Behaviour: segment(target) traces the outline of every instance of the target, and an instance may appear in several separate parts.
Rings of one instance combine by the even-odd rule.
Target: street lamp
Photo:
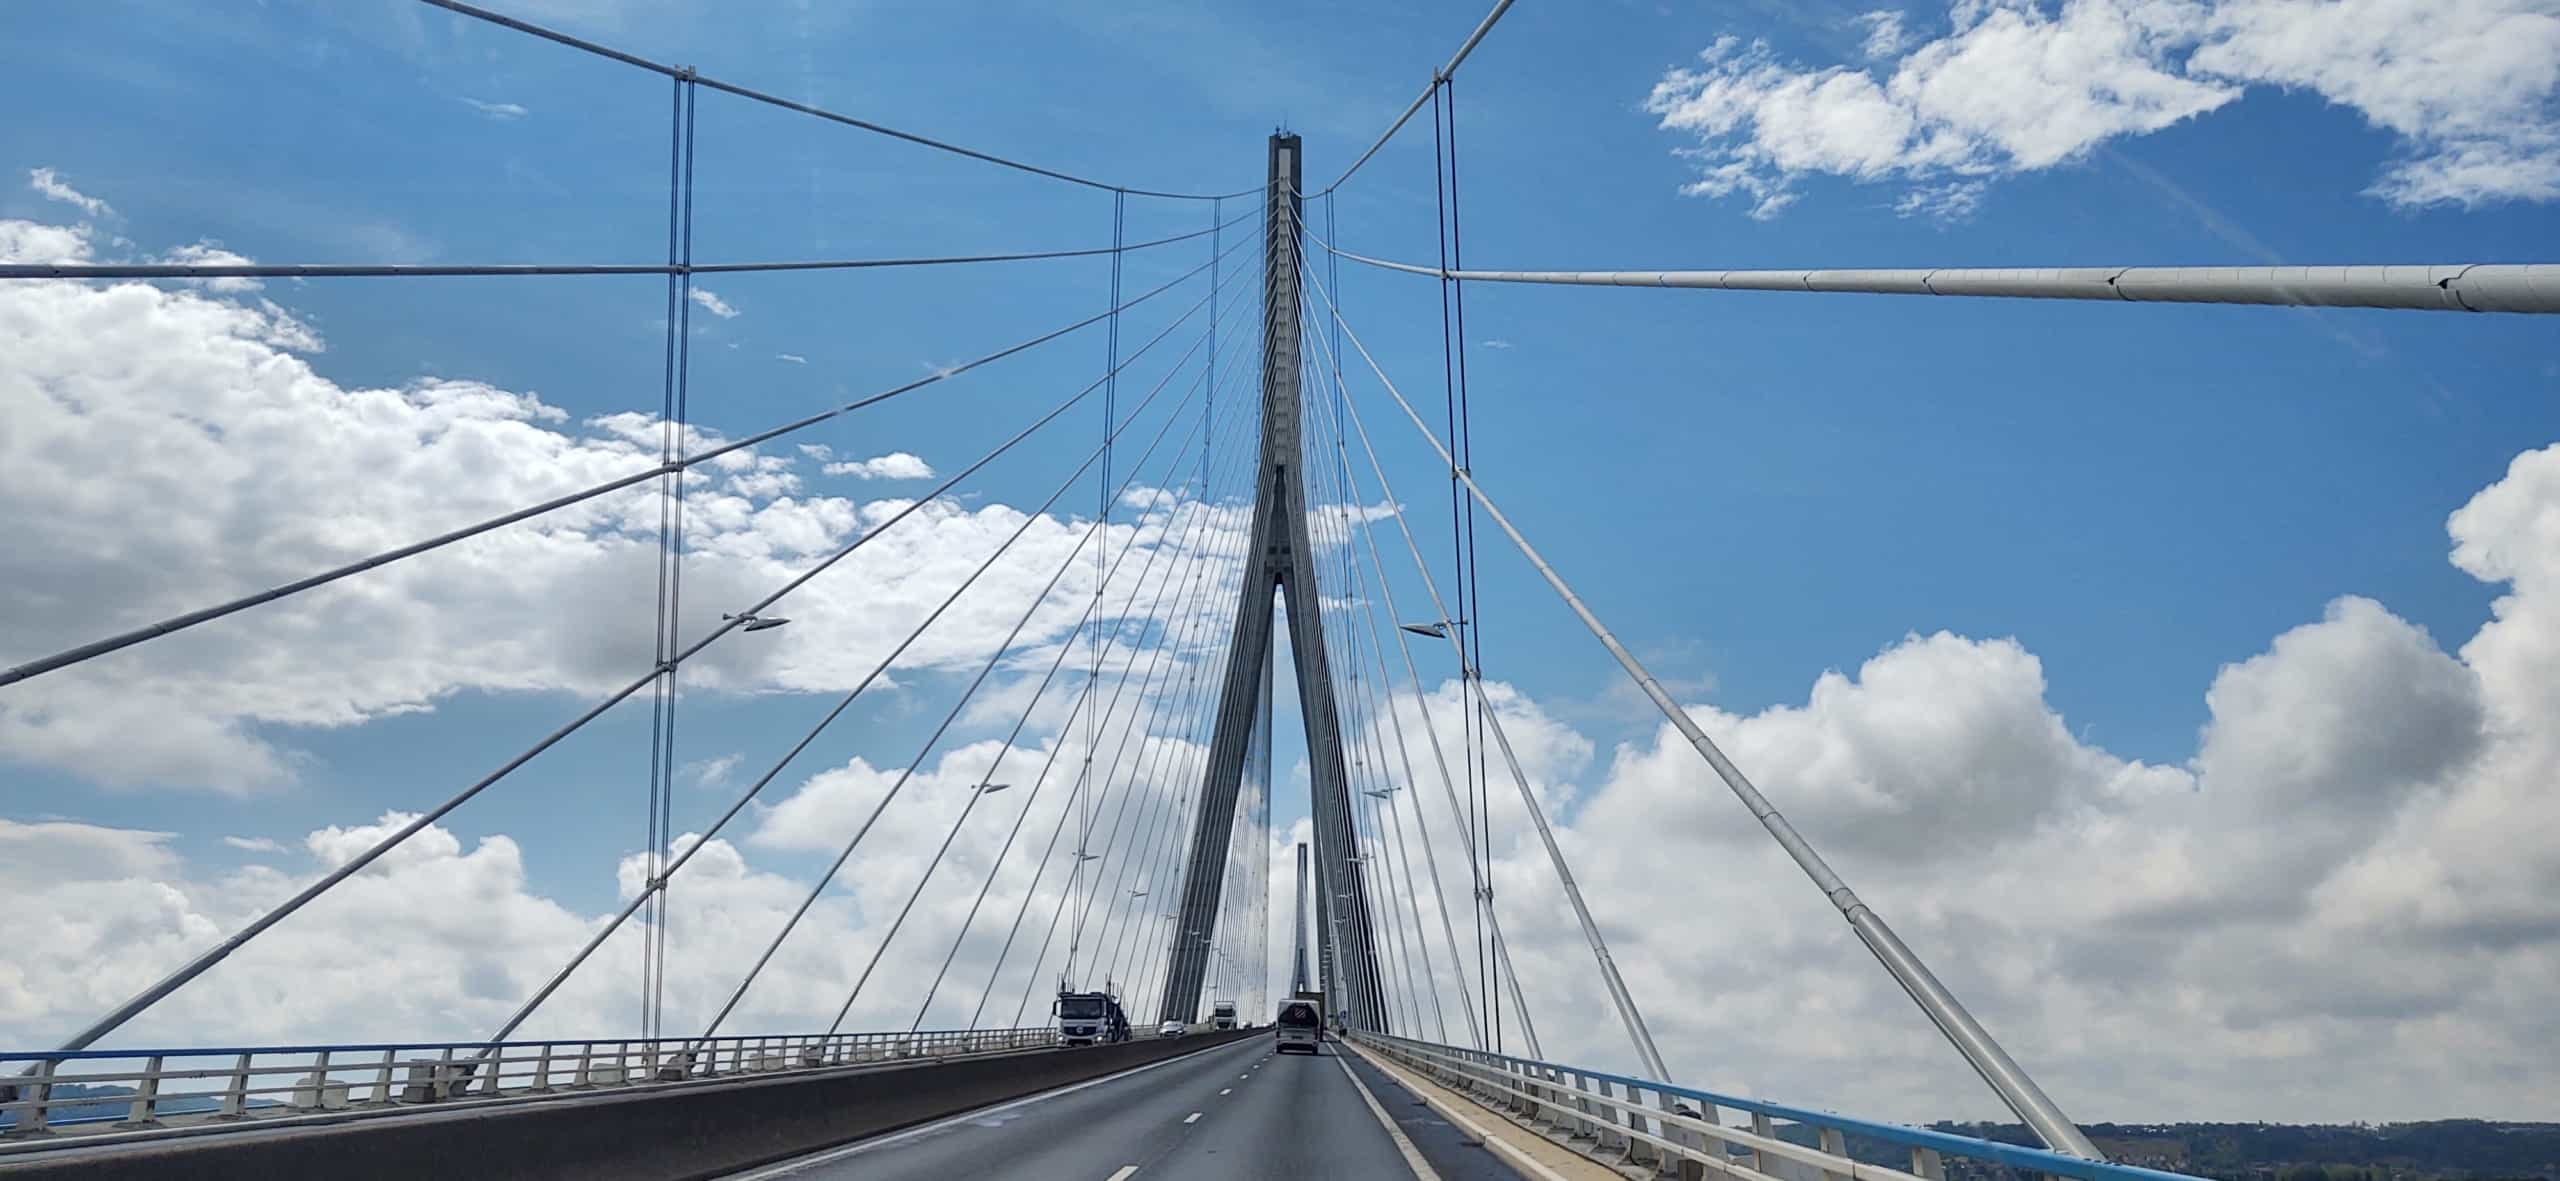
[[[1432,622],[1417,624],[1399,624],[1400,630],[1434,638],[1447,638],[1451,621],[1438,620]]]
[[[740,622],[744,624],[743,631],[752,632],[773,629],[791,622],[787,617],[760,617],[752,612],[734,615],[723,614],[722,620]]]
[[[992,794],[1009,789],[1012,785],[1008,783],[982,783],[975,786],[975,790],[981,794]]]

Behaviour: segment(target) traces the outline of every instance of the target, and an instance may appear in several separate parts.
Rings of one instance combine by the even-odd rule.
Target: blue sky
[[[2345,595],[2368,596],[2451,649],[2482,626],[2500,589],[2448,564],[2447,516],[2560,430],[2560,342],[2534,317],[1475,286],[1466,295],[1478,476],[1617,631],[1688,699],[1741,717],[1803,702],[1817,675],[1856,668],[1911,633],[2014,640],[2041,660],[2046,702],[2081,741],[2123,759],[2178,767],[2195,757],[2215,677]],[[2560,218],[2529,177],[2465,202],[2397,202],[2374,190],[2391,170],[2491,135],[2472,122],[2410,134],[2388,98],[2291,65],[2215,66],[2233,92],[2214,108],[2143,130],[2109,124],[2048,165],[1998,139],[1949,164],[1908,145],[1791,156],[1769,107],[1707,148],[1793,195],[1761,217],[1752,193],[1695,194],[1701,140],[1646,105],[1668,72],[1691,69],[1762,88],[1829,70],[1887,75],[1986,19],[1933,5],[1527,3],[1486,40],[1456,83],[1468,263],[1541,268],[2545,261]],[[201,240],[268,262],[656,262],[666,251],[667,81],[414,4],[276,3],[209,6],[106,2],[22,12],[0,54],[0,163],[12,178],[44,168],[113,211],[88,220],[146,254]],[[1403,106],[1481,13],[1477,4],[1127,4],[1070,12],[1019,4],[701,6],[664,0],[529,0],[497,6],[640,54],[918,132],[1129,185],[1222,193],[1256,185],[1275,125],[1304,135],[1311,183],[1331,178]],[[1110,197],[706,93],[699,102],[695,258],[726,261],[1080,247],[1109,241]],[[1086,259],[998,267],[706,278],[731,317],[695,309],[692,384],[696,422],[732,436],[908,379],[1102,309],[1108,264]],[[348,390],[456,378],[537,396],[575,421],[657,407],[664,286],[641,278],[270,282],[264,293],[326,337],[316,367]],[[297,761],[289,782],[221,792],[179,781],[106,783],[20,750],[0,781],[0,815],[176,833],[172,847],[207,866],[257,860],[220,837],[278,839],[439,798],[570,714],[579,695],[466,686],[347,725],[255,725]],[[611,903],[610,863],[636,846],[645,712],[622,710],[456,820],[459,834],[518,833],[532,888],[582,912]],[[1559,776],[1590,786],[1616,743],[1649,740],[1656,722],[1546,589],[1489,530],[1482,539],[1486,667],[1598,746]],[[948,472],[1102,370],[1103,340],[1091,332],[806,434],[844,457],[909,452]],[[1429,126],[1419,119],[1342,190],[1333,209],[1345,248],[1428,263],[1435,219]],[[1339,297],[1356,330],[1410,396],[1437,405],[1439,296],[1430,280],[1345,266]],[[819,713],[827,696],[778,689],[687,698],[682,758],[764,760]],[[1352,384],[1425,540],[1446,539],[1445,483],[1374,384]],[[924,693],[864,704],[819,754],[898,766],[943,706]],[[1033,505],[1074,459],[1064,443],[968,485],[981,504]],[[1206,227],[1206,204],[1131,199],[1132,240]],[[1207,260],[1203,240],[1131,257],[1125,283],[1142,290]],[[2552,91],[2524,66],[2512,143],[2548,143]],[[10,181],[0,216],[65,225],[84,211]],[[1950,183],[1979,185],[1962,217],[1897,212],[1906,195]],[[1871,62],[1869,9],[1904,12],[1905,44]],[[809,473],[811,490],[866,496],[922,490]],[[2163,52],[2191,68],[2232,41],[2216,32]],[[686,787],[678,824],[700,824],[724,797]],[[1296,780],[1279,789],[1277,828],[1304,810]],[[1723,36],[1766,45],[1700,61]],[[1171,296],[1123,334],[1161,328]]]

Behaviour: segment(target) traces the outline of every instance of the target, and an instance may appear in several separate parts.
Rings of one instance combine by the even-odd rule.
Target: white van
[[[1299,1050],[1312,1054],[1318,1053],[1322,1035],[1322,1018],[1316,1002],[1303,999],[1289,999],[1280,1003],[1275,1020],[1276,1052]]]

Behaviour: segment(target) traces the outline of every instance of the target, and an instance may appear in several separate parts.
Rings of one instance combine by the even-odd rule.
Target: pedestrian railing
[[[1002,1029],[631,1039],[0,1052],[0,1153],[57,1135],[157,1129],[168,1125],[386,1111],[457,1101],[526,1099],[645,1085],[673,1085],[734,1076],[1017,1051],[1058,1045],[1055,1026]]]
[[[1352,1033],[1355,1043],[1592,1157],[1614,1164],[1633,1164],[1688,1178],[1712,1175],[1742,1181],[1960,1181],[1965,1177],[2044,1176],[2092,1181],[2195,1181],[2186,1175],[2072,1156],[2029,1147],[1708,1092],[1619,1074],[1372,1033]],[[1741,1124],[1725,1123],[1728,1109]],[[1874,1163],[1888,1154],[1895,1164]]]

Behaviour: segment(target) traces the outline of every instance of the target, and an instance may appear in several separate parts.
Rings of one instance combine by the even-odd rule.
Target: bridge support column
[[[1300,139],[1284,133],[1269,140],[1263,342],[1263,410],[1260,466],[1250,542],[1225,682],[1185,873],[1159,1020],[1195,1021],[1223,884],[1234,813],[1266,663],[1272,658],[1274,595],[1285,607],[1309,756],[1319,951],[1329,1008],[1346,1011],[1356,1026],[1385,1031],[1386,1018],[1366,888],[1324,639],[1303,475],[1300,393]]]
[[[1293,891],[1292,962],[1290,985],[1292,993],[1308,990],[1311,986],[1307,956],[1307,896],[1308,846],[1302,842],[1295,846],[1296,865]]]

